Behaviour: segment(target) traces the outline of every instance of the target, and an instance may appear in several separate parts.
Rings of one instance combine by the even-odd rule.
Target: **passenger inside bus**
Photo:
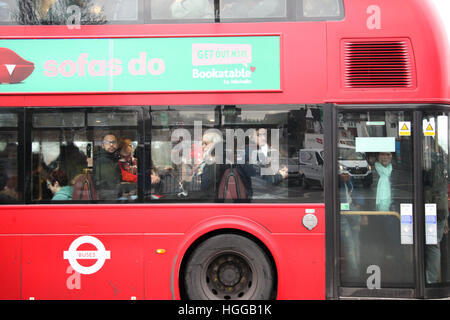
[[[2,179],[6,179],[5,182],[5,186],[2,188],[0,188],[0,193],[14,201],[19,200],[18,187],[18,179],[17,175],[18,171],[17,162],[17,147],[15,143],[8,143],[5,148],[0,154],[0,175],[2,175]]]
[[[375,215],[369,217],[369,227],[374,237],[381,240],[380,244],[384,249],[372,254],[374,261],[379,261],[380,265],[387,269],[395,269],[395,264],[399,261],[404,261],[408,255],[408,247],[401,245],[400,228],[400,217],[399,217],[401,197],[401,191],[398,187],[399,182],[401,181],[399,168],[395,168],[392,163],[393,156],[393,152],[378,152],[374,166],[372,192],[372,201],[368,201],[370,205],[368,209],[372,211],[376,211]],[[378,256],[379,252],[383,255]]]
[[[192,174],[186,177],[181,183],[182,188],[185,196],[197,199],[209,200],[216,199],[223,200],[230,199],[243,201],[247,201],[251,200],[255,192],[254,187],[255,183],[264,189],[263,192],[267,193],[267,186],[272,186],[280,183],[288,177],[288,169],[284,166],[269,174],[260,172],[263,169],[270,170],[272,154],[279,156],[279,152],[274,150],[267,144],[266,129],[259,129],[251,139],[255,146],[258,146],[256,155],[251,155],[248,143],[242,153],[235,149],[234,158],[225,160],[224,151],[226,145],[223,140],[222,134],[215,131],[207,131],[202,138],[202,161],[193,168]],[[242,155],[246,158],[244,162],[238,160]],[[232,183],[233,192],[229,187],[228,183]],[[197,189],[194,184],[198,185]],[[237,193],[232,195],[230,193]]]
[[[94,155],[93,177],[98,195],[100,200],[112,200],[118,198],[120,183],[122,179],[121,171],[118,162],[120,156],[117,151],[118,147],[118,142],[116,136],[113,134],[106,134],[103,138],[101,148]]]
[[[275,194],[286,194],[286,188],[282,186],[277,187],[288,177],[288,168],[285,160],[289,161],[285,152],[281,149],[279,145],[272,145],[268,141],[272,142],[270,129],[260,128],[256,130],[254,139],[256,143],[256,159],[250,158],[250,163],[255,160],[256,160],[253,165],[255,173],[251,178],[251,185],[253,197],[255,199],[265,199],[268,195],[272,196]],[[267,192],[270,188],[271,192]],[[278,139],[275,140],[278,144]]]
[[[265,180],[270,183],[275,184],[279,183],[288,177],[288,169],[285,164],[280,164],[281,151],[279,146],[273,146],[269,144],[270,138],[270,130],[263,128],[255,130],[256,135],[254,139],[255,139],[257,148],[257,162],[259,169],[265,168],[266,169],[272,169],[272,174],[262,174],[260,171],[260,175],[265,176]],[[276,162],[272,168],[272,161]]]
[[[361,215],[348,214],[352,211],[357,211],[361,210],[361,198],[356,195],[357,190],[354,186],[353,180],[349,172],[342,168],[339,172],[339,183],[341,212],[340,218],[341,232],[341,256],[343,260],[341,271],[343,279],[352,282],[357,281],[361,275],[360,264],[361,257],[360,246]]]
[[[222,136],[216,132],[212,131],[204,134],[202,138],[202,161],[193,167],[191,176],[185,176],[181,183],[182,192],[185,192],[185,195],[197,199],[215,199],[218,181],[223,174],[224,168],[221,159],[216,158],[216,148],[220,148],[223,143]],[[186,190],[194,190],[188,193],[187,194]],[[193,184],[198,184],[198,187],[193,186]]]
[[[384,239],[393,246],[400,244],[400,221],[396,215],[399,211],[400,204],[398,203],[400,200],[400,195],[397,194],[397,189],[393,188],[393,183],[398,183],[399,179],[397,171],[393,169],[392,160],[393,156],[391,152],[378,152],[375,164],[375,169],[373,173],[373,183],[372,187],[374,199],[370,205],[369,210],[377,210],[382,218],[375,221],[379,224],[376,227],[380,233],[385,235]]]
[[[121,171],[121,175],[122,181],[119,190],[120,200],[132,200],[136,199],[137,195],[137,160],[133,154],[133,148],[131,139],[126,138],[124,139],[120,139],[118,151],[120,157],[118,161],[119,166]]]
[[[73,186],[70,186],[68,178],[65,172],[61,170],[57,169],[52,171],[46,178],[46,183],[47,187],[53,194],[52,201],[63,201],[72,200]]]
[[[0,203],[14,203],[18,201],[16,193],[13,189],[8,186],[8,182],[9,180],[7,176],[3,173],[4,172],[0,173]]]
[[[49,166],[49,170],[53,170],[58,168],[65,172],[68,178],[69,184],[73,184],[73,180],[80,174],[82,173],[84,168],[88,166],[87,156],[72,142],[60,144],[60,152],[58,157]]]
[[[132,200],[136,199],[137,193],[137,186],[138,178],[137,173],[138,167],[137,158],[133,155],[134,151],[131,139],[125,138],[120,140],[118,152],[119,152],[120,158],[118,162],[121,172],[122,181],[119,192],[121,200]],[[160,177],[152,166],[150,177],[149,181],[145,181],[146,183],[150,183],[153,187],[160,183]]]
[[[0,151],[0,203],[13,203],[19,201],[19,195],[17,189],[17,154],[16,150],[17,148],[15,144],[9,142],[1,153]]]
[[[392,152],[380,152],[377,157],[377,161],[375,162],[374,183],[376,187],[376,211],[386,211],[395,210],[392,207],[392,187],[391,183],[392,169]]]
[[[448,219],[449,215],[448,198],[448,170],[447,166],[448,162],[446,153],[440,145],[438,148],[438,152],[434,152],[431,158],[431,164],[429,169],[423,171],[424,193],[424,202],[429,204],[433,203],[436,204],[436,244],[427,244],[425,248],[425,258],[426,280],[429,284],[440,282],[441,272],[441,242],[444,235],[448,233]]]
[[[121,171],[122,177],[122,181],[126,182],[130,182],[137,183],[137,159],[133,155],[133,147],[131,139],[126,138],[120,140],[119,145],[119,153],[120,155],[119,164]]]

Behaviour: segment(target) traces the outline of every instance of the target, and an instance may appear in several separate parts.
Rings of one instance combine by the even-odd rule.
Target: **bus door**
[[[423,270],[425,286],[425,297],[437,298],[449,296],[450,278],[450,253],[449,222],[448,224],[450,202],[449,192],[450,188],[448,172],[449,170],[449,112],[445,111],[428,111],[423,113],[422,118],[422,140],[423,152],[422,168],[423,180],[422,184],[423,188],[422,192],[424,205],[424,226],[425,234],[423,237],[424,246],[423,253]]]
[[[338,272],[340,296],[378,296],[394,298],[433,298],[448,297],[450,290],[450,242],[448,234],[449,204],[449,115],[447,111],[429,111],[424,111],[345,111],[338,114],[336,155],[337,177],[337,201],[336,220],[338,228],[339,257]]]
[[[413,112],[401,111],[368,111],[356,112],[350,111],[338,113],[337,140],[336,150],[337,154],[337,219],[339,246],[339,295],[374,296],[396,294],[388,293],[384,289],[408,288],[413,290],[405,290],[407,296],[414,295],[415,280],[413,219],[415,215],[414,205],[413,134]]]

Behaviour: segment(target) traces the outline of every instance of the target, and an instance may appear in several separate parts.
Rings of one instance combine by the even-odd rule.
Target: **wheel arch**
[[[174,265],[176,270],[172,273],[174,277],[172,283],[177,285],[179,299],[187,299],[183,281],[183,276],[188,259],[195,249],[203,242],[217,235],[226,234],[234,234],[246,237],[256,243],[266,254],[269,259],[273,269],[274,283],[274,289],[270,299],[276,299],[278,288],[278,272],[276,251],[276,245],[270,238],[270,231],[254,221],[240,217],[217,217],[203,222],[198,225],[190,232],[186,234],[185,240],[179,251]]]

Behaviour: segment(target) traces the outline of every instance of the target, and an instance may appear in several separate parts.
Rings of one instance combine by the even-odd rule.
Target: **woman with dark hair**
[[[63,170],[56,169],[49,174],[46,179],[48,188],[53,194],[52,200],[56,200],[60,201],[65,200],[72,200],[73,187],[68,185],[68,179],[66,174]]]

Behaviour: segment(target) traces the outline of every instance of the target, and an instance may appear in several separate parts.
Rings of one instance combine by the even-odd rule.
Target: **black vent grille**
[[[344,46],[345,80],[345,86],[349,88],[385,88],[389,87],[398,88],[409,88],[413,87],[412,60],[409,47],[407,41],[347,41]]]

